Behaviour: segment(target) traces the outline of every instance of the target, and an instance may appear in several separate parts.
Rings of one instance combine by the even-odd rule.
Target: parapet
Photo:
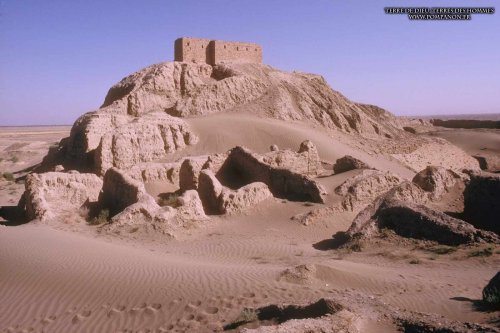
[[[175,40],[174,47],[175,51],[174,60],[184,62],[206,63],[212,65],[220,63],[232,63],[236,62],[243,63],[262,63],[262,47],[256,43],[233,42],[216,40],[183,37]]]

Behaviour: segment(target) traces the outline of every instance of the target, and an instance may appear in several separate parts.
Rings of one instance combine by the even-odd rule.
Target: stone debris
[[[359,238],[370,238],[379,234],[380,230],[386,228],[393,230],[397,235],[416,239],[429,240],[448,245],[455,245],[478,242],[499,242],[498,236],[493,233],[477,229],[473,225],[417,203],[419,195],[415,196],[418,191],[411,190],[411,183],[403,183],[404,185],[381,196],[356,216],[347,232],[347,236],[352,239]],[[417,200],[401,200],[402,197],[417,197]]]
[[[453,171],[442,167],[436,166],[429,166],[415,175],[412,181],[414,183],[418,186],[425,191],[430,193],[433,199],[439,199],[442,195],[450,190],[457,182],[461,180],[460,175]]]
[[[490,306],[491,307],[495,307],[500,308],[500,271],[496,273],[496,274],[488,283],[485,287],[482,292],[482,296],[483,302]]]
[[[320,174],[322,170],[322,166],[316,146],[311,141],[307,140],[300,144],[299,150],[296,152],[289,150],[273,150],[260,156],[261,161],[271,166],[278,168],[283,168],[299,174],[314,176]]]
[[[365,163],[360,160],[348,155],[345,156],[337,160],[333,167],[333,170],[336,174],[352,170],[359,169],[371,169],[368,164]]]
[[[383,172],[375,170],[364,170],[359,174],[350,178],[336,188],[334,192],[344,197],[342,200],[339,208],[343,211],[353,211],[364,207],[373,201],[378,196],[388,191],[403,181],[399,176],[389,172]]]

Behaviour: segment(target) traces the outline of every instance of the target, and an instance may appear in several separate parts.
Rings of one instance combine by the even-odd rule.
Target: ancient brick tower
[[[262,63],[262,49],[260,45],[252,43],[232,42],[223,41],[182,37],[177,39],[174,44],[175,54],[174,61],[205,63],[213,65],[218,63],[241,62]]]

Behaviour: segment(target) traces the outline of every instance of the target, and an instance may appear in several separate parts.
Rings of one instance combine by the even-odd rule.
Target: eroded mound
[[[430,166],[416,174],[412,181],[426,192],[430,192],[436,198],[440,197],[449,190],[460,180],[460,176],[455,172],[446,169],[442,167]]]
[[[425,240],[431,240],[442,244],[451,245],[458,245],[467,243],[484,242],[498,242],[499,238],[493,233],[476,229],[473,225],[422,205],[416,205],[408,202],[404,202],[394,199],[383,199],[380,203],[372,216],[366,219],[366,215],[359,216],[354,220],[352,225],[348,231],[348,235],[352,237],[363,237],[372,236],[376,233],[385,228],[392,230],[397,234],[403,237]]]
[[[449,245],[454,245],[477,242],[499,242],[499,237],[493,233],[477,229],[472,225],[464,221],[452,217],[444,213],[430,208],[425,205],[434,197],[431,193],[424,192],[421,188],[410,182],[403,182],[378,198],[356,216],[347,232],[347,236],[352,239],[359,238],[369,238],[379,235],[381,229],[387,228],[393,230],[400,236],[425,240],[430,240]]]
[[[196,115],[202,115],[229,110],[234,111],[245,108],[245,104],[255,104],[252,111],[283,120],[310,120],[329,128],[335,128],[350,132],[380,135],[397,133],[399,129],[393,116],[384,110],[373,106],[353,103],[337,92],[331,89],[321,76],[295,72],[291,73],[278,70],[266,65],[256,64],[221,64],[214,66],[186,63],[172,62],[150,66],[127,77],[111,88],[102,107],[126,110],[126,113],[134,116],[153,111],[165,111],[173,115],[182,117]]]
[[[339,130],[369,138],[390,138],[409,135],[402,128],[402,122],[386,111],[375,106],[353,103],[339,93],[331,89],[321,76],[294,72],[290,73],[259,64],[220,64],[215,66],[176,62],[167,62],[147,67],[125,78],[110,89],[101,108],[83,115],[75,122],[69,138],[61,141],[59,149],[53,151],[53,160],[61,161],[65,164],[103,174],[110,167],[128,168],[135,163],[156,161],[168,154],[197,142],[197,137],[180,117],[198,116],[221,112],[244,112],[284,120],[300,120],[310,122],[329,129]]]

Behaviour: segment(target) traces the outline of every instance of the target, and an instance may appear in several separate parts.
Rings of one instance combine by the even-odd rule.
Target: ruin
[[[174,41],[174,60],[182,62],[206,63],[212,65],[220,63],[241,62],[262,63],[262,47],[256,43],[233,42],[217,40],[202,39],[196,38],[181,37]]]

